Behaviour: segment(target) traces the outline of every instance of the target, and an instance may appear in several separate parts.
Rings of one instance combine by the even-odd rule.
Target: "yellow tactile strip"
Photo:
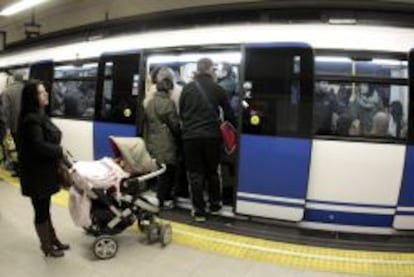
[[[310,269],[319,271],[336,272],[377,276],[414,276],[414,254],[393,252],[381,252],[350,250],[306,246],[295,244],[270,241],[248,237],[191,226],[174,222],[170,222],[173,227],[173,242],[189,246],[204,250],[234,257],[286,266],[303,269]],[[54,203],[66,207],[67,203],[68,195],[66,191],[62,191],[57,194],[52,199]],[[10,176],[8,172],[0,169],[0,177],[7,182],[17,186],[19,185],[18,180]]]

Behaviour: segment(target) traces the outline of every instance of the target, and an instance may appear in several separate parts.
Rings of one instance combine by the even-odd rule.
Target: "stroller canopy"
[[[110,136],[109,139],[115,158],[121,158],[124,163],[124,169],[129,172],[133,174],[143,174],[157,170],[158,168],[156,161],[152,159],[147,150],[144,142],[142,138],[136,137],[118,137]]]

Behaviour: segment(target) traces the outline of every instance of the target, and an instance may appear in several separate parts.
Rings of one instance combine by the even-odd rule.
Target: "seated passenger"
[[[372,126],[371,135],[381,137],[385,137],[389,136],[388,131],[389,116],[386,113],[382,112],[378,112],[373,118],[372,122]]]
[[[165,163],[167,167],[167,171],[158,178],[157,195],[161,208],[167,205],[166,201],[169,201],[167,206],[171,206],[173,198],[172,193],[172,188],[175,176],[175,168],[177,161],[176,153],[177,149],[176,143],[178,139],[180,130],[178,113],[175,104],[170,98],[170,93],[174,87],[173,79],[165,78],[157,81],[156,87],[157,89],[153,97],[148,103],[145,109],[145,125],[144,138],[149,152],[158,162]]]

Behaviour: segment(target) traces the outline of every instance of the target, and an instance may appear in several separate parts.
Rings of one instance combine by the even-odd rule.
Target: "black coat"
[[[18,150],[20,166],[20,177],[22,194],[34,198],[41,198],[48,197],[59,191],[58,162],[62,158],[63,152],[60,145],[61,139],[61,132],[51,121],[47,116],[41,113],[31,113],[24,118],[22,124],[19,128],[18,139]]]
[[[191,82],[183,88],[180,99],[180,115],[182,122],[182,139],[207,138],[220,138],[219,126],[220,124],[219,115],[219,107],[221,107],[224,115],[224,119],[229,121],[236,126],[234,115],[229,103],[229,100],[224,89],[214,82],[210,76],[206,75],[200,75],[195,78],[196,80],[204,90],[207,97],[211,104],[208,103],[207,100],[198,89],[195,82]],[[212,110],[214,106],[214,112]]]

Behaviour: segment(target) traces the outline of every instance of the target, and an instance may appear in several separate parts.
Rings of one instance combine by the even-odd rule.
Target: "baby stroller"
[[[145,181],[156,177],[164,173],[166,169],[165,165],[160,165],[150,157],[141,138],[109,137],[110,143],[116,159],[104,158],[96,161],[86,162],[74,162],[70,155],[66,155],[65,162],[70,178],[71,185],[70,190],[69,207],[70,213],[76,225],[82,227],[90,234],[94,235],[96,238],[93,244],[93,252],[98,259],[109,259],[115,256],[118,250],[118,244],[113,236],[125,230],[136,222],[139,228],[145,235],[148,243],[160,242],[163,247],[169,244],[172,239],[172,229],[170,225],[161,223],[157,216],[159,210],[158,199],[149,193]]]

